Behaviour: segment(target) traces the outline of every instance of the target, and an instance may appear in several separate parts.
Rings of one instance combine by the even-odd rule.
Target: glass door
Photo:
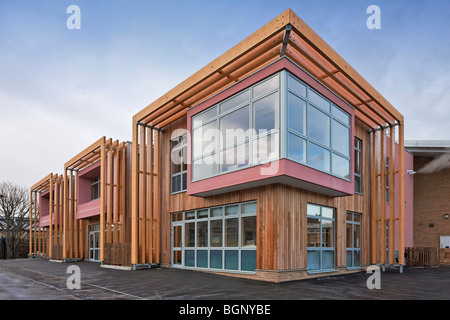
[[[100,240],[100,226],[98,225],[91,225],[93,226],[89,226],[89,261],[98,262],[100,262],[100,244],[99,246]]]
[[[173,222],[172,227],[172,255],[171,259],[172,263],[172,267],[182,267],[184,264],[184,260],[183,262],[184,256],[184,246],[183,242],[184,228],[184,223],[182,222]]]

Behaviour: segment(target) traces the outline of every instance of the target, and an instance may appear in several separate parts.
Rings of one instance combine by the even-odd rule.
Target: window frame
[[[187,170],[188,172],[187,166],[188,162],[187,161],[187,151],[188,143],[187,139],[188,135],[184,134],[170,140],[170,161],[171,159],[170,168],[170,195],[188,191],[187,190]],[[176,152],[179,151],[181,155],[180,164],[180,172],[173,173],[173,161],[172,156],[173,152]],[[174,190],[173,185],[173,178],[179,176],[180,176],[180,190]],[[186,188],[183,188],[183,178],[186,182]],[[178,142],[173,148],[172,145],[173,142]],[[186,165],[186,170],[183,170],[183,165]],[[186,154],[185,156],[183,150],[185,148]]]
[[[362,160],[363,142],[362,140],[356,137],[355,136],[354,149],[354,181],[355,193],[362,195],[363,194],[362,189],[363,189],[362,184],[362,177],[363,165]],[[359,190],[357,190],[356,178],[359,178]],[[360,173],[356,172],[357,168],[360,168]],[[359,165],[358,167],[357,163],[358,161]]]
[[[319,236],[320,242],[318,247],[308,247],[308,238],[306,244],[307,254],[312,251],[317,251],[319,254],[319,269],[312,269],[308,261],[308,256],[307,259],[307,273],[319,273],[336,271],[335,266],[336,268],[336,210],[335,208],[311,203],[307,203],[307,219],[315,219],[319,220],[320,226]],[[333,236],[333,247],[324,247],[322,242],[323,238],[323,221],[332,222]],[[323,251],[333,251],[333,267],[329,268],[323,268]],[[309,208],[313,207],[319,208],[320,212],[320,215],[313,215],[309,213]],[[323,215],[323,209],[331,209],[333,213],[333,218],[328,217]],[[306,232],[308,237],[308,226]]]
[[[186,257],[184,257],[185,264],[181,266],[182,268],[199,270],[218,271],[233,273],[255,274],[257,262],[255,258],[255,270],[242,270],[242,252],[255,251],[255,256],[257,249],[257,236],[258,231],[257,224],[257,201],[249,201],[244,202],[222,205],[171,213],[171,225],[176,224],[183,224],[185,233],[182,237],[184,243],[183,254],[186,255],[186,250],[193,252],[194,262],[193,266],[186,265]],[[255,224],[254,245],[243,245],[243,218],[255,218]],[[237,220],[236,234],[237,240],[237,246],[227,246],[227,221],[231,222],[233,219]],[[220,242],[221,246],[213,246],[211,237],[212,233],[211,224],[216,221],[220,221],[221,229],[221,238]],[[199,237],[198,232],[198,224],[207,222],[207,245],[199,248],[198,244]],[[237,253],[237,269],[226,269],[226,251]],[[222,264],[222,268],[211,268],[211,251],[221,251],[222,256],[221,260]],[[194,242],[193,246],[187,246],[186,239],[187,229],[186,224],[193,224],[193,234],[191,235]],[[198,266],[198,251],[207,251],[207,267]],[[244,205],[255,205],[255,212],[244,213]],[[238,207],[236,213],[228,215],[226,213],[226,208]],[[221,214],[216,216],[212,215],[213,210],[221,209]],[[207,215],[203,217],[199,217],[198,213],[208,211]],[[173,250],[173,243],[171,243],[171,250]],[[188,218],[188,214],[192,214]]]
[[[199,181],[224,174],[255,166],[272,161],[280,159],[281,137],[280,122],[282,105],[282,77],[283,71],[279,71],[256,83],[240,91],[228,98],[196,114],[191,117],[191,164],[191,182]],[[215,143],[215,148],[210,152],[203,153],[203,149],[201,155],[194,154],[195,142],[195,136],[194,131],[205,126],[215,122],[215,128],[217,132],[221,132],[221,119],[247,106],[249,114],[249,130],[244,139],[236,143],[229,144],[223,143],[222,146],[220,136]],[[268,97],[274,94],[277,95],[275,110],[274,128],[260,133],[255,131],[255,104]],[[228,150],[247,144],[248,142],[248,163],[223,172],[223,166],[221,162],[221,155]],[[278,144],[269,151],[275,152],[274,156],[268,156],[266,160],[261,162],[256,160],[255,153],[255,143],[258,144],[258,139],[269,137],[272,139],[270,143],[274,142]],[[215,162],[211,165],[215,166],[210,174],[204,176],[196,177],[195,168],[197,161],[202,160],[209,157],[216,157]],[[221,113],[221,106],[244,92],[249,90],[249,100],[241,103]],[[257,96],[254,96],[254,88],[264,83],[271,81],[274,77],[278,77],[278,86]],[[195,119],[205,113],[209,112],[216,107],[216,115],[199,124],[194,125]]]
[[[346,239],[346,263],[347,269],[351,270],[352,269],[358,269],[362,268],[361,259],[361,252],[362,244],[361,246],[362,236],[362,214],[357,212],[347,211],[347,215],[351,214],[352,218],[350,221],[346,216],[346,231],[349,224],[351,227],[351,232],[352,240],[351,238],[352,247],[348,247],[347,244],[348,239]],[[359,227],[359,249],[358,247],[354,247],[354,241],[355,229],[354,229],[357,224]],[[355,265],[354,253],[359,251],[359,265]],[[352,256],[351,261],[352,265],[350,266],[348,265],[347,260],[347,255],[350,251]],[[359,221],[355,221],[355,216],[359,216]]]
[[[101,178],[102,177],[98,176],[95,178],[90,180],[90,201],[94,201],[95,200],[100,199],[101,195]],[[97,187],[97,196],[95,197],[93,197],[93,193],[94,193],[93,189],[96,185]]]
[[[351,166],[352,154],[351,149],[352,127],[352,115],[313,88],[290,72],[286,70],[285,75],[286,86],[284,86],[285,94],[284,112],[285,116],[284,122],[285,128],[285,135],[284,154],[287,159],[291,160],[314,169],[347,181],[352,181]],[[328,138],[327,136],[328,145],[321,143],[308,135],[310,114],[311,110],[322,113],[329,118]],[[289,108],[290,94],[300,99],[305,103],[305,107],[303,123],[303,133],[298,132],[289,126]],[[333,124],[334,122],[342,126],[348,130],[348,154],[344,154],[337,150],[333,149]],[[310,149],[310,145],[319,147],[325,150],[329,153],[329,171],[321,169],[308,161]],[[303,157],[304,162],[297,161],[294,157],[290,157],[289,152],[289,138],[291,134],[306,141],[306,146]],[[333,155],[340,157],[348,162],[348,179],[344,176],[339,175],[333,171]],[[328,111],[323,108],[319,106],[309,99],[311,91],[314,95],[327,101],[329,105]],[[296,81],[306,88],[305,95],[296,91],[289,86],[289,82],[293,83]],[[347,116],[348,123],[346,123],[339,117],[343,114]],[[337,111],[333,113],[336,107]]]

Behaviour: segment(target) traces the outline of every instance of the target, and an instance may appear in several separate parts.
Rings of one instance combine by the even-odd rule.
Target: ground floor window
[[[335,246],[334,242],[335,224],[335,209],[328,207],[311,204],[307,204],[307,269],[311,272],[319,272],[334,269],[335,261]]]
[[[347,267],[350,268],[361,267],[361,214],[351,212],[347,212],[346,231],[346,253]]]
[[[256,201],[200,209],[171,214],[172,242],[172,266],[181,267],[221,270],[243,272],[254,272],[256,268]]]

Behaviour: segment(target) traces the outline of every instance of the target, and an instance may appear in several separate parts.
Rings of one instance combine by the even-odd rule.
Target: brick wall
[[[450,169],[445,169],[438,172],[430,173],[418,173],[414,175],[414,247],[439,247],[440,243],[440,235],[450,235],[450,219],[444,219],[443,214],[450,214]],[[414,170],[416,171],[435,158],[427,157],[422,157],[414,156]]]

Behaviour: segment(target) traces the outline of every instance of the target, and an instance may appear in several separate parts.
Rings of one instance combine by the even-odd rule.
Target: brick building
[[[414,155],[414,160],[414,202],[413,242],[415,247],[441,247],[441,261],[445,263],[446,257],[446,248],[450,247],[450,199],[449,195],[450,189],[450,141],[446,140],[435,141],[427,140],[418,140],[414,141],[405,141],[405,148]]]

